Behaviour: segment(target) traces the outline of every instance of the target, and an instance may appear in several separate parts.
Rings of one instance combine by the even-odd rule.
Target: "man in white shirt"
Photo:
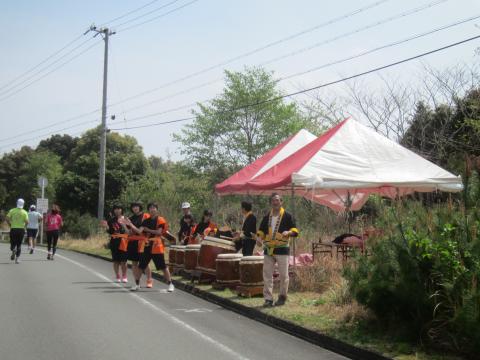
[[[42,219],[42,215],[38,212],[36,211],[36,207],[35,205],[31,205],[29,209],[28,216],[27,234],[29,245],[29,253],[33,255],[36,244],[36,238],[38,233],[39,227],[39,223]]]

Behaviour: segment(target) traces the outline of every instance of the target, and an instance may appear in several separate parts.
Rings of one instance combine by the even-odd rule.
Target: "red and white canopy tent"
[[[271,150],[241,170],[231,176],[221,183],[215,186],[215,190],[218,194],[222,194],[226,195],[231,194],[248,194],[249,190],[247,185],[248,181],[253,179],[291,155],[303,147],[317,138],[317,137],[306,130],[302,129],[296,134],[288,138]]]
[[[345,210],[358,210],[363,206],[369,195],[373,193],[392,198],[416,192],[431,192],[437,190],[451,192],[457,192],[463,189],[461,178],[452,174],[393,141],[350,118],[343,121],[316,139],[266,169],[263,168],[248,180],[232,188],[220,186],[234,177],[240,172],[215,187],[218,194],[262,194],[274,191],[300,195],[338,211]]]
[[[219,195],[236,194],[264,194],[273,191],[299,195],[338,211],[358,210],[365,204],[369,195],[374,193],[382,196],[394,198],[416,192],[427,192],[438,191],[457,192],[463,189],[461,177],[452,174],[420,156],[352,119],[348,118],[315,139],[311,140],[311,135],[303,147],[297,147],[301,142],[300,132],[287,140],[256,161],[216,186],[215,190]],[[295,241],[293,247],[295,266]]]

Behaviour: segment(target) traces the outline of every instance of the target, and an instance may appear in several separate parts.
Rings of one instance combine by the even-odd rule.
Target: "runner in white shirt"
[[[29,209],[28,216],[27,234],[29,247],[29,253],[33,255],[36,244],[36,240],[39,228],[39,223],[42,219],[42,215],[38,212],[36,211],[36,207],[35,205],[31,205]]]

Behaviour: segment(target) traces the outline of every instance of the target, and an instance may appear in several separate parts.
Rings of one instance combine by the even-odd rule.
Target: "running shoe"
[[[139,285],[134,284],[131,288],[130,290],[133,291],[138,291],[140,287]]]
[[[168,290],[166,291],[170,292],[173,292],[175,288],[173,284],[174,283],[170,283],[168,286]]]
[[[54,255],[52,254],[50,258],[50,260],[54,260]]]
[[[117,283],[121,283],[121,281],[122,281],[120,277],[117,277],[115,281]]]
[[[49,252],[47,255],[47,260],[50,260],[51,259],[51,255]]]
[[[34,250],[32,247],[29,252],[31,254],[35,253],[34,252]]]
[[[10,258],[12,261],[15,260],[15,253],[13,250]]]
[[[128,279],[126,276],[122,278],[122,283],[128,283]]]
[[[20,262],[19,258],[17,258],[19,257],[15,258],[15,264],[19,264]]]
[[[152,288],[153,286],[153,279],[149,279],[151,280],[147,280],[146,285],[147,288]]]

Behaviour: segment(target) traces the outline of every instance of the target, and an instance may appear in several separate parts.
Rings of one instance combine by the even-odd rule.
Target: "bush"
[[[78,238],[85,239],[91,236],[98,234],[100,231],[98,219],[94,217],[87,213],[80,215],[80,213],[76,211],[70,211],[65,214],[64,218],[64,222],[63,231],[69,236],[74,238]]]
[[[403,329],[410,339],[422,342],[428,341],[436,346],[469,354],[480,353],[480,290],[477,285],[480,274],[480,228],[479,211],[475,208],[468,210],[448,204],[440,205],[434,209],[427,210],[419,204],[409,202],[407,207],[384,209],[377,226],[381,226],[385,233],[372,247],[370,257],[358,257],[354,264],[345,270],[345,275],[349,282],[350,291],[357,301],[372,310],[385,325],[396,330]]]

